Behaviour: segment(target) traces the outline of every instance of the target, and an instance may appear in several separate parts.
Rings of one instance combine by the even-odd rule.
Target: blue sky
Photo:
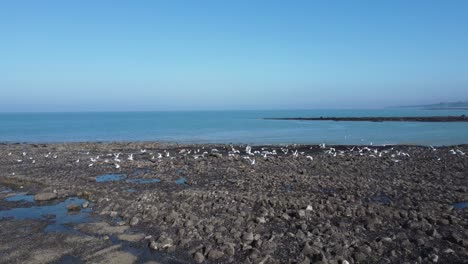
[[[177,1],[103,1],[92,0],[70,1],[30,1],[0,1],[0,111],[91,111],[253,109],[340,108],[361,108],[460,100],[468,100],[468,1],[363,1],[268,1],[264,0],[252,1]]]

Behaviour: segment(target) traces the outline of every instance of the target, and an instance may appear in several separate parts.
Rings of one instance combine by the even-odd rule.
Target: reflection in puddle
[[[466,202],[461,202],[453,204],[454,208],[457,209],[461,209],[468,208],[468,201],[464,201]]]
[[[104,182],[115,181],[119,181],[127,178],[127,175],[125,174],[104,174],[106,175],[97,176],[96,178],[96,182]]]
[[[10,202],[29,202],[34,203],[34,196],[32,195],[28,195],[25,193],[21,193],[5,198],[5,201]]]
[[[84,223],[90,221],[90,216],[91,208],[86,208],[74,213],[69,213],[67,207],[68,205],[73,204],[80,205],[87,201],[76,197],[71,197],[62,202],[51,205],[34,206],[26,208],[16,208],[0,211],[0,218],[12,218],[18,220],[31,219],[46,220],[50,220],[51,222],[45,229],[46,232],[57,232],[70,231],[71,229],[65,225],[67,224]]]

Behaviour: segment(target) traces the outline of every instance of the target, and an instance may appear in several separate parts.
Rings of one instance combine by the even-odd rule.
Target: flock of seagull
[[[244,152],[244,156],[239,148],[238,150],[232,145],[228,147],[223,147],[228,150],[227,155],[230,157],[240,156],[252,165],[256,165],[256,159],[261,158],[267,159],[269,156],[290,155],[295,158],[302,156],[311,161],[314,161],[314,157],[310,155],[306,155],[304,151],[299,151],[293,148],[289,148],[289,146],[281,147],[277,149],[263,147],[255,150],[250,146],[246,146]],[[392,161],[399,162],[405,157],[410,157],[410,154],[399,150],[395,150],[393,147],[379,151],[379,148],[361,147],[355,146],[346,150],[338,150],[333,147],[328,147],[324,144],[320,144],[318,148],[322,149],[324,155],[335,157],[350,154],[352,155],[367,156],[374,158],[379,158],[390,155]],[[135,161],[135,154],[109,153],[110,154],[87,157],[88,167],[92,167],[96,164],[101,161],[105,163],[112,163],[115,168],[120,169],[122,161]],[[181,149],[177,153],[185,157],[191,155],[195,159],[203,158],[208,155],[222,155],[219,150],[214,148],[210,150],[203,148],[199,149]],[[145,149],[141,149],[140,154],[147,153],[152,161],[157,161],[165,158],[172,159],[176,158],[176,154],[171,155],[170,151],[166,150],[157,153],[149,152]],[[28,160],[33,164],[36,164],[36,159],[25,152],[21,152],[19,160],[16,156],[16,162],[21,163]],[[449,154],[455,155],[466,156],[464,152],[459,149],[449,149]],[[57,159],[59,155],[49,152],[43,156],[50,159]],[[76,159],[75,163],[85,162],[84,160]],[[438,149],[431,146],[432,151],[438,151]],[[91,152],[87,152],[83,154],[89,156]],[[11,151],[7,156],[14,156]],[[438,156],[437,160],[442,160]],[[309,148],[314,150],[314,147]]]

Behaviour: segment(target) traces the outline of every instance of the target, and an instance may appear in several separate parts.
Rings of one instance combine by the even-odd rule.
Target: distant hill
[[[468,101],[460,101],[458,102],[442,102],[435,104],[420,105],[402,106],[397,107],[399,108],[416,108],[431,109],[435,110],[440,109],[468,109]]]

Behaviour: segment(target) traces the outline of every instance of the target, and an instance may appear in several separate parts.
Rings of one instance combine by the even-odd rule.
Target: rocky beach
[[[189,145],[146,142],[127,143],[0,144],[0,263],[297,263],[468,263],[468,145],[439,147],[405,146],[270,145],[266,146],[193,144]]]

